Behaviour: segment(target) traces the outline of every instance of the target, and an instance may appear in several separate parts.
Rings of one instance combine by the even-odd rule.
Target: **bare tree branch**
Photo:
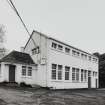
[[[4,40],[5,34],[6,30],[5,32],[5,26],[4,25],[0,25],[0,43],[4,43],[5,38]]]

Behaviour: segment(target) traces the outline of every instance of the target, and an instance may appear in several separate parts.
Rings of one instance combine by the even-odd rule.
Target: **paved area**
[[[34,89],[14,88],[4,87],[0,87],[0,105],[105,105],[105,89],[101,89],[93,90],[95,89],[87,90],[89,89],[77,90],[55,90],[57,91],[44,89],[43,88],[39,89]]]

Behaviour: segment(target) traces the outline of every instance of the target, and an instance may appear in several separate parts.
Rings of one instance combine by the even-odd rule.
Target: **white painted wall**
[[[34,66],[30,66],[32,67],[32,76],[22,76],[21,72],[22,74],[22,66],[23,66],[25,65],[18,64],[16,67],[16,79],[15,77],[16,81],[16,82],[21,83],[21,82],[25,82],[27,84],[36,84],[36,68]],[[26,65],[28,67],[31,65]]]
[[[38,63],[38,68],[37,72],[35,72],[37,76],[36,77],[37,84],[44,87],[52,87],[58,89],[76,88],[88,88],[88,81],[86,82],[73,83],[72,80],[72,71],[71,73],[72,69],[71,68],[73,67],[81,69],[89,70],[93,72],[94,71],[98,72],[98,63],[94,63],[87,60],[84,60],[78,57],[75,57],[71,55],[73,54],[68,54],[70,55],[64,53],[64,51],[62,52],[55,50],[51,48],[52,41],[54,41],[54,40],[49,38],[44,35],[41,34],[37,32],[34,32],[32,36],[35,41],[37,45],[38,46],[40,47],[40,51],[42,51],[38,54],[34,55],[32,55],[32,51],[31,50],[36,47],[35,46],[32,41],[32,40],[29,41],[24,51],[24,52],[29,53],[35,62],[37,65]],[[51,67],[52,63],[62,65],[64,66],[62,67],[66,66],[70,66],[70,79],[69,81],[65,81],[64,78],[60,81],[55,80],[55,81],[51,79]],[[95,80],[97,78],[98,80],[98,76],[95,79],[93,76],[91,80],[92,84],[92,88],[95,88],[95,83],[96,85]],[[64,47],[66,47],[66,45],[64,44],[59,43],[61,42],[56,41],[55,42],[60,44]],[[45,63],[46,64],[42,65],[43,59],[42,61],[43,57],[45,59]],[[63,77],[64,75],[64,67],[63,69]],[[70,48],[71,50],[73,49],[71,48]]]
[[[37,84],[41,86],[46,87],[47,86],[46,83],[46,72],[47,68],[46,64],[47,56],[47,37],[44,36],[37,32],[34,32],[32,36],[32,38],[35,40],[36,46],[34,44],[32,40],[32,39],[30,39],[24,51],[26,53],[30,54],[30,55],[36,64],[38,64],[38,69],[36,73],[37,77]],[[32,55],[32,49],[37,47],[38,45],[40,49],[40,53],[38,54]]]
[[[19,83],[24,82],[27,84],[37,84],[37,71],[36,67],[31,65],[27,65],[17,64],[13,63],[15,64],[12,64],[16,66],[15,71],[15,82]],[[9,65],[6,65],[10,63],[4,62],[6,63],[2,62],[1,65],[1,69],[0,82],[6,81],[9,82]],[[22,76],[21,72],[22,74],[22,66],[25,66],[30,67],[31,66],[32,68],[32,76]]]
[[[1,69],[0,78],[0,82],[8,81],[8,67],[9,66],[5,65],[6,64],[2,62],[1,65]]]
[[[68,54],[67,54],[63,51],[64,52],[56,50],[52,48],[51,47],[52,42],[54,42],[54,40],[49,40],[49,53],[48,58],[49,56],[48,63],[48,78],[47,76],[48,82],[48,87],[52,87],[56,89],[60,89],[63,88],[61,89],[65,88],[63,89],[70,88],[88,88],[88,81],[86,82],[73,83],[72,80],[72,67],[78,68],[80,69],[89,70],[93,72],[94,71],[98,72],[98,63],[93,63],[92,61],[90,62],[91,61],[80,59],[82,58],[72,56],[72,53]],[[56,64],[63,65],[63,79],[59,81],[57,80],[52,80],[51,77],[51,66],[52,64]],[[65,81],[64,78],[65,69],[64,67],[66,66],[70,66],[70,79],[69,81]],[[92,85],[91,83],[92,88],[95,88],[96,86],[96,78],[95,78],[92,76],[91,75],[92,81],[91,79]],[[64,47],[66,46],[60,43],[58,44],[62,45]],[[72,49],[71,47],[70,49]],[[98,79],[98,76],[97,77]]]

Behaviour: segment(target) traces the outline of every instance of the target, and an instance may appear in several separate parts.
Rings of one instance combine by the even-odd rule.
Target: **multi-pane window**
[[[62,80],[62,65],[58,65],[58,80]]]
[[[28,76],[32,76],[32,67],[28,67]]]
[[[87,55],[82,53],[81,56],[81,58],[86,59],[87,59]]]
[[[79,69],[77,67],[76,72],[76,80],[78,83],[79,79]]]
[[[84,55],[85,59],[87,59],[87,55]]]
[[[69,80],[69,77],[70,67],[66,66],[65,67],[65,80]]]
[[[77,56],[81,55],[79,54],[81,53],[77,52]]]
[[[88,77],[91,77],[91,71],[88,71]]]
[[[93,58],[93,62],[97,63],[98,60],[95,58]]]
[[[26,76],[26,66],[22,66],[22,75],[25,76]]]
[[[97,77],[97,72],[93,71],[93,77]]]
[[[56,49],[57,48],[57,44],[53,42],[52,44],[52,48]]]
[[[81,82],[86,82],[87,80],[87,70],[81,69]]]
[[[72,51],[72,55],[75,56],[79,57],[80,56],[80,52],[73,50]]]
[[[76,56],[74,55],[76,55],[76,51],[74,50],[72,50],[72,55]]]
[[[72,68],[72,81],[79,82],[79,69],[77,68]]]
[[[35,47],[37,48],[32,49],[32,55],[38,54],[39,52],[39,47]]]
[[[87,70],[84,70],[84,80],[86,83],[87,79]]]
[[[95,76],[96,78],[98,73],[96,72],[95,72]]]
[[[93,77],[95,77],[95,72],[93,70]]]
[[[81,82],[83,82],[83,69],[81,69]]]
[[[52,64],[52,79],[55,80],[56,80],[56,73],[57,65],[56,64]]]
[[[1,63],[0,65],[0,76],[1,74]]]
[[[88,57],[89,61],[91,61],[91,56]]]
[[[32,76],[32,67],[22,66],[22,76]]]
[[[62,45],[58,45],[58,50],[63,50],[63,46]]]
[[[69,54],[70,53],[70,49],[66,47],[65,50],[65,52]]]
[[[75,68],[72,68],[72,81],[75,81]]]

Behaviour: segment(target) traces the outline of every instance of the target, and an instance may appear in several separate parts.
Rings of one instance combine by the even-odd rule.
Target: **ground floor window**
[[[32,76],[32,67],[28,67],[28,76]]]
[[[32,76],[32,67],[22,66],[22,76]]]
[[[53,80],[62,80],[62,70],[63,66],[62,65],[52,64],[52,74],[51,75],[53,76],[51,76]]]
[[[79,82],[79,70],[80,69],[76,68],[76,81]]]
[[[26,76],[26,66],[22,66],[22,75],[25,76]]]
[[[83,82],[83,69],[81,69],[81,82]]]
[[[88,77],[91,77],[91,71],[88,71]]]
[[[1,74],[1,63],[0,65],[0,76]]]
[[[73,67],[72,68],[72,70],[70,74],[70,69],[72,67],[67,66],[62,67],[64,66],[63,65],[55,64],[50,65],[52,66],[51,75],[51,79],[54,80],[65,80],[63,81],[69,80],[73,82],[88,82],[88,77],[92,76],[92,72],[90,70],[84,69]],[[98,73],[97,72],[93,72],[93,76],[96,77],[98,76]]]
[[[87,70],[81,69],[81,82],[86,82],[87,80]]]
[[[66,66],[65,67],[65,80],[69,80],[69,78],[70,72],[69,74],[70,70],[70,67]]]
[[[72,81],[75,82],[79,82],[79,68],[72,68]]]
[[[75,68],[72,68],[72,81],[75,81]]]
[[[56,73],[57,65],[56,64],[52,64],[52,79],[55,80],[56,80]]]
[[[84,80],[86,83],[87,79],[87,70],[84,70]]]
[[[58,80],[62,80],[62,65],[58,65]]]

